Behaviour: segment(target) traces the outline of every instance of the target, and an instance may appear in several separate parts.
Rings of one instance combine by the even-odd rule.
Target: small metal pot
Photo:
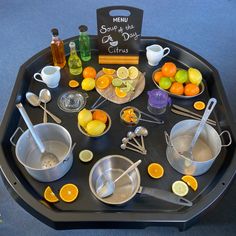
[[[219,154],[222,147],[228,147],[232,142],[231,136],[228,130],[222,131],[219,135],[213,127],[207,124],[205,126],[199,137],[199,142],[200,140],[202,145],[196,145],[195,150],[199,157],[193,155],[193,159],[190,159],[181,154],[188,149],[195,133],[199,125],[200,121],[188,119],[189,120],[184,120],[175,124],[171,131],[170,136],[166,131],[165,135],[167,146],[166,153],[167,159],[172,167],[176,170],[182,174],[196,176],[201,175],[208,171]],[[229,144],[222,144],[221,137],[225,132],[228,136],[229,140]]]
[[[123,177],[115,183],[115,190],[113,194],[108,197],[104,198],[99,197],[96,191],[97,187],[108,178],[114,180],[119,176],[133,164],[133,162],[127,158],[123,156],[119,155],[109,155],[97,161],[91,170],[89,176],[89,183],[90,189],[95,197],[102,202],[107,204],[114,205],[120,205],[124,204],[130,200],[138,193],[148,195],[153,197],[159,199],[176,204],[186,206],[192,206],[192,202],[182,197],[180,197],[168,191],[159,189],[140,186],[140,174],[138,168],[136,168]]]
[[[73,161],[73,153],[72,140],[70,135],[68,131],[63,127],[57,124],[51,123],[42,123],[33,126],[35,130],[45,145],[47,150],[48,151],[56,155],[59,161],[56,165],[46,169],[43,169],[41,165],[41,154],[30,133],[28,129],[24,132],[19,126],[16,130],[10,139],[11,143],[16,147],[15,152],[18,160],[25,168],[28,173],[34,178],[39,181],[44,182],[49,182],[57,180],[64,176],[70,169],[72,165]],[[19,130],[23,133],[15,144],[13,140]]]

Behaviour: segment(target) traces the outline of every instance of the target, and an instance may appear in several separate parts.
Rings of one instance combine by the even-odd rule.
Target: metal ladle
[[[39,94],[39,97],[40,101],[44,103],[44,107],[46,110],[46,105],[51,99],[51,94],[49,90],[47,89],[42,89]],[[43,118],[43,122],[46,123],[47,123],[47,114],[45,110],[44,111]]]
[[[31,92],[27,92],[26,94],[26,98],[27,100],[31,105],[36,107],[37,106],[41,107],[44,111],[46,111],[49,116],[51,116],[51,117],[55,122],[60,124],[61,122],[61,121],[58,117],[54,115],[46,109],[40,104],[41,102],[38,96],[35,94]]]
[[[115,183],[119,180],[124,176],[136,168],[141,162],[141,160],[138,160],[138,161],[134,163],[125,171],[117,178],[113,181],[112,179],[107,180],[107,179],[99,186],[96,189],[96,193],[97,193],[99,197],[104,198],[109,196],[113,194],[115,190]]]
[[[215,106],[217,102],[218,101],[214,98],[211,98],[208,102],[204,113],[199,125],[195,134],[191,142],[189,149],[185,151],[182,153],[181,154],[186,157],[192,160],[193,160],[193,148],[195,145],[202,131],[203,130],[207,120]]]
[[[46,151],[46,149],[44,145],[34,128],[22,104],[20,103],[18,104],[16,104],[16,106],[19,110],[30,132],[35,142],[41,153],[41,165],[43,169],[46,169],[54,166],[59,163],[57,156],[52,153]]]
[[[141,144],[143,148],[143,149],[147,149],[145,147],[144,138],[142,137],[146,137],[148,135],[148,131],[145,127],[141,126],[140,126],[136,127],[136,128],[134,132],[136,135],[137,136],[139,137],[140,135],[141,139]]]

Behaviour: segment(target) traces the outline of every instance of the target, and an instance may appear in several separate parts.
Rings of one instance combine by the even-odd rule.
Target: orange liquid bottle
[[[51,49],[53,60],[54,66],[58,66],[62,68],[65,66],[66,62],[66,60],[64,48],[64,44],[62,40],[58,37],[59,33],[58,34],[58,29],[54,28],[51,30],[52,34]]]

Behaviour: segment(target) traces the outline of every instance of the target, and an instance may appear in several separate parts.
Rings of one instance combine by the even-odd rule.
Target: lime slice
[[[123,81],[121,79],[117,78],[116,78],[112,80],[112,85],[115,87],[120,87],[122,85]]]
[[[177,195],[182,197],[186,195],[187,195],[187,194],[189,190],[189,189],[186,183],[182,181],[175,181],[172,185],[172,189],[173,193]]]
[[[131,91],[131,89],[128,85],[127,87],[124,87],[120,88],[121,91],[127,93]]]
[[[85,150],[87,149],[83,150],[79,153],[79,159],[83,162],[88,162],[92,160],[93,156],[93,152],[89,150]]]
[[[138,77],[139,71],[137,68],[138,67],[132,66],[131,67],[130,66],[128,70],[129,72],[129,78],[132,79],[136,79]]]
[[[126,67],[122,66],[123,67],[119,67],[117,71],[117,74],[118,78],[123,79],[124,79],[128,78],[129,74],[129,71]]]

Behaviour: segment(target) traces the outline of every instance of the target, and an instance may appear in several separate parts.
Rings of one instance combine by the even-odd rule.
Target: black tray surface
[[[166,158],[166,145],[164,135],[165,130],[169,133],[174,124],[186,118],[174,114],[168,110],[161,118],[165,120],[165,125],[160,125],[139,122],[148,129],[149,135],[144,139],[148,152],[146,156],[130,151],[124,151],[120,149],[121,139],[126,136],[127,132],[135,128],[126,126],[120,121],[119,112],[126,104],[119,105],[107,101],[100,107],[108,112],[112,120],[112,126],[107,134],[99,138],[90,138],[82,134],[77,127],[77,113],[66,113],[60,110],[57,105],[57,98],[64,92],[69,90],[68,81],[74,78],[82,82],[82,77],[71,76],[67,66],[61,70],[61,80],[58,88],[50,89],[52,96],[52,101],[46,105],[50,111],[62,119],[62,124],[71,134],[73,141],[77,143],[74,153],[74,160],[72,168],[62,179],[49,183],[42,183],[35,180],[29,175],[17,160],[15,154],[15,149],[11,144],[9,140],[18,126],[26,130],[26,126],[15,106],[16,102],[22,102],[34,125],[42,122],[43,112],[40,108],[31,107],[25,98],[25,92],[31,91],[37,94],[45,85],[34,80],[33,74],[40,71],[45,65],[52,64],[50,49],[47,48],[28,60],[20,69],[15,86],[2,123],[0,136],[1,144],[0,148],[2,172],[13,196],[26,209],[42,221],[55,228],[112,228],[116,227],[131,228],[141,228],[152,225],[173,225],[183,229],[191,225],[194,221],[220,198],[230,183],[235,173],[235,142],[227,148],[222,148],[221,152],[208,172],[201,176],[197,177],[199,187],[196,192],[190,190],[187,198],[195,203],[191,208],[177,206],[157,199],[138,194],[125,205],[115,207],[104,204],[95,199],[89,188],[88,179],[89,173],[95,162],[105,156],[112,154],[124,155],[134,161],[141,159],[142,163],[139,167],[141,175],[141,185],[163,189],[171,191],[171,185],[175,180],[180,180],[182,176],[170,166]],[[193,110],[192,105],[197,99],[207,102],[210,97],[217,97],[218,103],[211,117],[218,122],[216,128],[218,133],[224,130],[229,130],[234,140],[236,135],[236,128],[227,116],[230,112],[217,70],[202,58],[184,47],[163,39],[154,37],[141,38],[140,63],[137,67],[141,72],[145,72],[146,84],[144,92],[137,98],[128,104],[136,107],[147,113],[147,91],[156,88],[152,80],[152,72],[167,61],[172,61],[180,68],[196,67],[202,72],[206,89],[199,97],[186,100],[176,98],[172,98],[173,103],[186,107]],[[49,184],[57,195],[61,186],[66,183],[73,183],[77,185],[80,191],[78,200],[69,204],[62,201],[51,204],[44,201],[43,192]],[[170,47],[171,53],[156,67],[150,67],[147,62],[145,52],[145,47],[156,42],[164,47]],[[152,162],[158,162],[165,168],[165,175],[159,180],[152,179],[148,176],[147,167]],[[97,62],[96,37],[92,36],[93,49],[92,61],[83,63],[83,67],[92,66],[99,70],[103,67],[112,67],[107,65],[99,65]],[[89,149],[93,151],[94,157],[92,161],[85,164],[78,159],[79,152],[84,149]],[[90,108],[99,95],[95,90],[88,92],[89,97],[85,108]],[[66,52],[69,56],[69,42],[76,39],[72,38],[65,41]],[[80,86],[77,90],[83,92]],[[113,68],[119,68],[116,64]]]

